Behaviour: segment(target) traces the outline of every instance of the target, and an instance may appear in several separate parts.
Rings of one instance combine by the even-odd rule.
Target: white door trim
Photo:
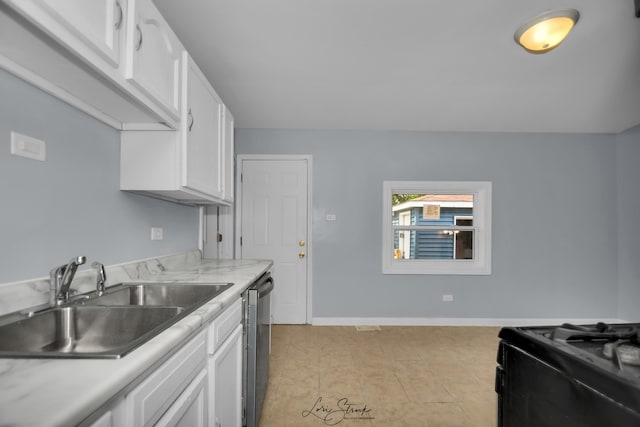
[[[239,259],[241,255],[240,239],[241,235],[242,193],[241,174],[244,160],[306,160],[307,164],[307,243],[306,247],[307,267],[307,296],[306,323],[311,325],[312,317],[312,270],[313,259],[312,232],[312,192],[313,184],[312,180],[313,176],[312,169],[312,155],[274,155],[240,154],[236,156],[236,170],[235,225],[235,258]],[[274,277],[276,285],[278,279]]]

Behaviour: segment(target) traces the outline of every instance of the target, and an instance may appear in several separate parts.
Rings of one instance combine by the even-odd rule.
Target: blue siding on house
[[[394,248],[399,248],[399,238],[398,233],[394,233]],[[392,217],[392,225],[398,225],[399,223],[399,216],[396,214],[395,213]]]
[[[414,232],[416,236],[413,240],[412,245],[412,258],[417,259],[452,259],[454,251],[454,239],[452,235],[446,235],[436,231],[420,231],[418,232]]]

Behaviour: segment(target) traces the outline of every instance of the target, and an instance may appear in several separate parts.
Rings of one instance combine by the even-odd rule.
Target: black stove
[[[612,324],[598,323],[591,325],[571,325],[503,328],[498,335],[501,339],[498,354],[498,364],[496,376],[496,391],[498,395],[498,425],[504,427],[562,427],[640,426],[640,324]]]

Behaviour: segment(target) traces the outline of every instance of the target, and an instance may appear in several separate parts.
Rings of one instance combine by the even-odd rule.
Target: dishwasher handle
[[[257,291],[259,297],[265,296],[273,290],[274,282],[270,272],[267,272],[262,275],[255,281],[253,282],[247,290],[250,291]]]
[[[272,277],[268,277],[263,283],[259,285],[256,289],[258,293],[258,298],[261,298],[271,293],[274,288],[274,282]]]
[[[257,301],[271,293],[274,287],[274,283],[273,279],[269,273],[265,273],[248,288],[247,289],[245,294],[249,305],[257,304]]]

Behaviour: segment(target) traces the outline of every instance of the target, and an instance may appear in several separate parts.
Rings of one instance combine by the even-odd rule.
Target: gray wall
[[[236,149],[239,154],[312,154],[314,158],[313,250],[314,317],[395,317],[578,318],[618,317],[640,321],[636,303],[640,300],[640,264],[635,253],[640,234],[633,212],[640,212],[640,167],[640,126],[620,135],[564,135],[319,131],[237,130]],[[119,191],[119,133],[0,70],[0,146],[0,275],[0,283],[46,276],[50,268],[78,254],[110,264],[192,249],[197,246],[197,209]],[[383,180],[490,180],[494,182],[493,271],[492,276],[386,276],[381,274],[381,187]],[[39,162],[9,155],[11,129],[47,141],[47,162]],[[149,241],[150,226],[163,226],[165,235],[163,242]],[[443,293],[454,294],[454,303],[441,303]],[[337,214],[337,222],[324,221],[328,212]]]
[[[96,260],[110,264],[197,248],[198,228],[198,209],[119,191],[119,133],[111,128],[0,70],[0,283],[47,276],[51,268],[67,261],[73,256],[86,255],[89,262]],[[10,155],[10,134],[12,130],[46,141],[47,159],[45,163]],[[164,227],[164,241],[150,241],[150,226]]]
[[[619,305],[620,318],[630,321],[640,322],[640,229],[638,225],[640,213],[640,125],[617,136],[618,210],[618,251]]]
[[[616,200],[616,137],[611,135],[500,134],[334,131],[300,131],[240,129],[235,132],[237,154],[313,154],[313,317],[589,318],[616,318],[618,311],[617,213]],[[382,275],[381,270],[382,184],[383,180],[489,180],[493,182],[493,275],[487,276]],[[442,294],[454,294],[454,303],[442,303]],[[337,222],[325,222],[328,212],[336,214]],[[634,184],[639,183],[637,171],[633,177]]]

